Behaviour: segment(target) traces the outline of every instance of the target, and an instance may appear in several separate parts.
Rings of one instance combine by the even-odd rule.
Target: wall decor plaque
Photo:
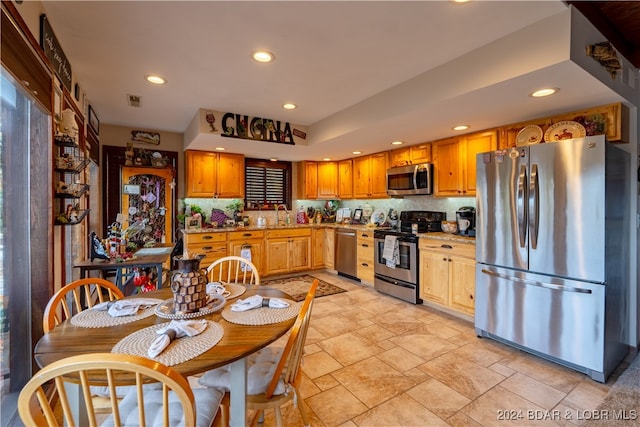
[[[45,14],[40,15],[40,44],[46,56],[50,61],[56,74],[70,93],[72,92],[72,75],[71,66],[62,49]]]

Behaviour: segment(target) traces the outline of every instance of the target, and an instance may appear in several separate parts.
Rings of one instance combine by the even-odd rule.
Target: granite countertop
[[[428,238],[446,241],[453,241],[463,243],[468,243],[475,244],[476,240],[476,237],[471,237],[454,234],[447,233],[443,232],[431,232],[427,233],[420,233],[417,235],[421,238]]]

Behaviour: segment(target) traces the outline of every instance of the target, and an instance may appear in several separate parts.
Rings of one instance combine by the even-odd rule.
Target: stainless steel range
[[[399,228],[390,230],[374,230],[374,287],[378,291],[415,304],[419,304],[423,302],[419,297],[419,278],[418,233],[441,231],[440,222],[446,219],[446,213],[442,212],[422,211],[403,211],[400,215]]]

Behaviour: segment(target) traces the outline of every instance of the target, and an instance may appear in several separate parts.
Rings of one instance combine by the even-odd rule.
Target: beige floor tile
[[[470,402],[471,400],[452,389],[434,378],[423,382],[415,387],[407,391],[407,394],[424,406],[439,417],[443,419],[449,418]]]
[[[341,364],[324,351],[323,351],[312,354],[303,356],[302,367],[303,371],[310,379],[314,379],[330,373],[343,367]]]
[[[489,342],[485,340],[465,344],[453,351],[457,355],[480,365],[487,367],[499,361],[512,354],[511,352],[492,342]]]
[[[587,380],[578,384],[565,398],[562,403],[577,410],[588,411],[594,410],[604,399],[607,395],[607,391],[603,390],[601,386],[591,380]]]
[[[332,373],[335,378],[369,408],[373,407],[395,396],[403,393],[407,390],[416,385],[416,381],[414,377],[407,377],[397,370],[375,357],[372,357],[349,366]]]
[[[496,363],[488,367],[490,369],[504,376],[505,377],[509,377],[517,372],[517,371],[514,370],[499,363]]]
[[[462,412],[458,412],[446,420],[449,425],[453,427],[483,427],[483,426]],[[517,426],[512,426],[515,427]]]
[[[322,321],[312,321],[311,325],[316,330],[326,337],[329,338],[341,335],[352,331],[358,327],[356,320],[350,319],[338,314],[339,315],[330,316],[322,319]]]
[[[306,341],[305,340],[306,345],[313,344],[323,340],[327,338],[326,336],[321,333],[316,329],[313,326],[314,320],[312,314],[312,320],[310,323],[307,334]]]
[[[461,332],[460,330],[453,328],[449,326],[445,323],[440,321],[435,321],[424,326],[423,330],[434,335],[444,339],[449,339],[460,334]]]
[[[418,367],[451,388],[455,390],[459,393],[471,399],[475,399],[482,394],[502,381],[504,377],[497,373],[453,354],[449,353],[432,360]]]
[[[347,366],[359,361],[366,359],[376,354],[383,352],[384,350],[373,342],[359,335],[351,333],[346,333],[320,342],[319,345],[324,351],[344,366]]]
[[[302,398],[306,398],[317,394],[322,391],[315,383],[315,382],[303,373],[301,377],[301,381],[299,387],[300,394]]]
[[[473,401],[460,411],[465,414],[483,426],[506,426],[513,427],[547,425],[553,425],[556,423],[537,420],[535,414],[539,411],[545,411],[531,402],[499,386],[493,388],[489,391]]]
[[[320,390],[324,391],[337,386],[340,383],[330,374],[329,374],[313,379],[314,383]]]
[[[425,360],[415,355],[400,347],[395,347],[378,354],[377,357],[401,372],[405,373],[405,372],[425,363]]]
[[[567,394],[562,392],[521,373],[516,373],[502,382],[500,386],[526,399],[547,410],[554,408]]]
[[[389,339],[389,341],[405,349],[426,360],[430,360],[453,350],[457,347],[446,340],[431,334],[423,333],[411,333]]]
[[[521,352],[506,358],[500,363],[508,367],[538,380],[558,390],[568,393],[579,383],[587,377],[585,375],[564,367],[560,365],[526,353]]]
[[[338,386],[326,391],[324,391],[305,400],[305,401],[319,419],[328,427],[338,426],[365,412],[368,408],[343,386]]]
[[[354,420],[359,427],[389,427],[410,426],[414,427],[423,426],[434,427],[443,426],[448,426],[448,424],[414,400],[405,395],[400,395],[381,404],[361,415],[355,417]]]
[[[383,313],[373,319],[375,323],[388,330],[396,334],[401,334],[412,331],[417,329],[424,328],[425,324],[418,319],[413,319],[396,311],[390,311],[392,312]]]
[[[312,354],[322,350],[317,344],[309,344],[309,342],[307,341],[305,346],[304,347],[304,354]]]
[[[353,332],[371,341],[376,342],[383,341],[396,335],[389,330],[383,327],[372,322],[374,324],[367,326]]]

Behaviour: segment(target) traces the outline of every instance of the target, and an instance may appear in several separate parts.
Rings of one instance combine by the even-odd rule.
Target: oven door
[[[374,273],[383,275],[395,279],[413,284],[417,284],[417,244],[414,242],[406,242],[400,237],[398,240],[399,264],[392,268],[387,266],[386,262],[383,258],[384,244],[384,238],[375,238],[374,257]]]

